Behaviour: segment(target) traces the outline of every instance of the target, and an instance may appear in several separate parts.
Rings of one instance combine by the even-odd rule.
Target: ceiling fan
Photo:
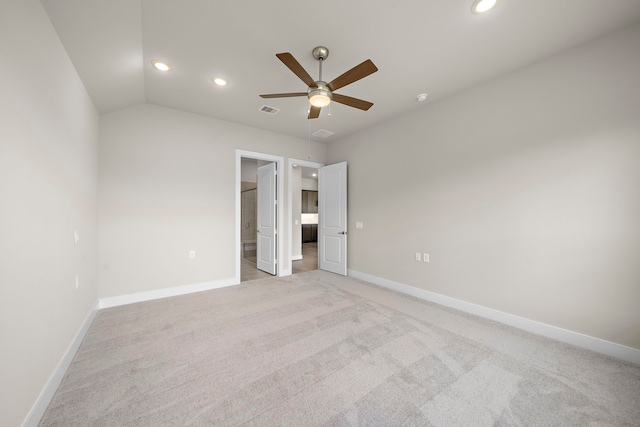
[[[333,92],[378,71],[377,67],[369,59],[354,67],[328,83],[322,80],[322,62],[328,58],[329,50],[323,46],[317,46],[312,52],[315,59],[319,61],[319,78],[316,82],[312,78],[292,55],[288,52],[275,54],[281,61],[308,86],[307,92],[303,92],[272,94],[265,94],[259,95],[263,98],[277,98],[307,96],[311,105],[307,119],[313,119],[318,118],[322,107],[327,106],[332,100],[345,105],[367,111],[374,103],[339,94]]]

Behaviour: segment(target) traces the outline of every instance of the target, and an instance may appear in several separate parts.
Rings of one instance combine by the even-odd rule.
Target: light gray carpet
[[[626,363],[351,279],[316,270],[281,278],[267,278],[217,290],[103,310],[98,313],[75,358],[43,418],[41,426],[174,426],[193,425],[302,426],[325,425],[397,426],[409,425],[460,426],[506,425],[511,426],[640,426],[640,366]]]

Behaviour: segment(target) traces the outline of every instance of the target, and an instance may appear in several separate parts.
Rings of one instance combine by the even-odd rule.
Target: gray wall
[[[301,181],[301,189],[304,190],[317,191],[318,189],[318,180],[316,179],[302,178]]]
[[[235,216],[235,149],[293,158],[307,157],[308,141],[162,107],[145,104],[100,116],[100,148],[99,207],[100,221],[99,272],[101,297],[111,297],[187,285],[232,279],[235,274]],[[312,161],[325,162],[326,145],[312,142]],[[187,259],[189,250],[196,250],[196,260]],[[288,246],[288,227],[284,227],[284,243]],[[289,247],[285,247],[284,258],[290,257]],[[285,192],[284,207],[288,203]],[[286,181],[286,171],[282,171]]]
[[[640,25],[636,25],[532,65],[363,132],[329,145],[328,162],[349,161],[349,254],[350,269],[639,349],[640,345],[640,125]],[[431,263],[415,262],[414,252],[431,253]],[[354,229],[355,221],[364,221],[364,229]]]
[[[21,425],[97,302],[98,292],[97,267],[97,165],[98,115],[39,1],[2,1],[0,11],[0,168],[0,426]],[[79,244],[74,244],[74,230],[79,233]],[[74,287],[76,274],[79,278],[79,288]]]

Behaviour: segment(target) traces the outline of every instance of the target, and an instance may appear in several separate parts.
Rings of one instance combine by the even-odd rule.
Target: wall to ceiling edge
[[[349,161],[349,269],[358,274],[409,286],[640,350],[640,262],[640,84],[640,23],[529,66],[329,145],[328,162]],[[431,254],[429,263],[415,261],[415,252]],[[364,229],[354,229],[355,221],[363,221]]]

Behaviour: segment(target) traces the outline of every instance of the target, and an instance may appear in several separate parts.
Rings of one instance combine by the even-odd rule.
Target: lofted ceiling
[[[298,0],[251,1],[247,0],[41,0],[61,40],[100,114],[104,114],[141,103],[155,104],[306,139],[320,129],[334,133],[326,138],[311,136],[314,141],[331,142],[358,130],[425,106],[454,93],[640,20],[640,0],[501,0],[496,8],[482,15],[471,14],[472,0],[404,0],[400,2],[385,0],[325,0],[321,2]],[[339,90],[341,94],[373,102],[374,106],[366,112],[335,103],[323,109],[318,119],[307,121],[308,101],[303,97],[275,99],[261,99],[259,93],[306,92],[307,86],[276,58],[275,53],[290,52],[316,81],[318,76],[318,64],[310,52],[319,44],[328,47],[331,53],[323,65],[323,79],[329,81],[366,59],[371,59],[380,71]],[[155,70],[150,63],[154,58],[168,61],[174,69],[165,73]],[[224,88],[212,84],[212,77],[224,77],[229,82]],[[278,114],[270,115],[259,110],[265,105],[279,109]],[[426,102],[417,102],[416,95],[428,93]]]

